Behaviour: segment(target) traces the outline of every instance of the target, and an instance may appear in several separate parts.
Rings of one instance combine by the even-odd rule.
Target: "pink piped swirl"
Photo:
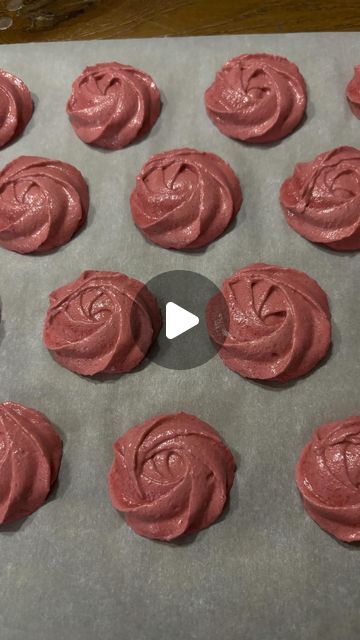
[[[50,304],[46,318],[43,337],[45,345],[59,364],[77,373],[90,376],[100,373],[114,374],[127,372],[135,368],[143,359],[157,336],[161,326],[161,316],[156,300],[144,284],[121,273],[104,271],[84,271],[78,279],[50,293]]]
[[[32,117],[33,111],[33,101],[29,90],[22,80],[4,70],[0,69],[0,147],[2,147],[21,134]]]
[[[285,180],[280,191],[280,200],[288,224],[302,236],[313,242],[323,244],[332,249],[344,251],[356,250],[360,249],[360,150],[347,146],[343,146],[318,155],[312,162],[300,163],[295,166],[294,174]]]
[[[213,83],[205,92],[205,105],[208,116],[219,130],[227,136],[251,143],[266,143],[276,141],[290,134],[303,118],[306,108],[307,98],[305,81],[296,65],[283,57],[262,53],[258,54],[244,54],[227,61],[217,74]]]
[[[137,534],[150,538],[169,541],[200,530],[212,524],[222,513],[232,486],[236,467],[232,454],[215,430],[197,417],[182,412],[158,416],[130,429],[114,443],[114,460],[109,473],[109,491],[113,506],[124,514],[128,524]]]
[[[360,542],[360,416],[353,416],[346,419],[321,425],[314,432],[311,440],[302,451],[296,470],[296,480],[298,488],[302,496],[305,509],[312,519],[322,528],[340,540],[347,542]]]
[[[346,95],[352,112],[356,117],[360,119],[360,65],[354,67],[354,76],[347,85],[346,90]]]
[[[93,66],[86,67],[79,77],[73,82],[71,95],[67,103],[67,111],[72,127],[79,138],[86,143],[110,149],[120,149],[128,145],[135,140],[143,136],[151,129],[158,117],[161,109],[160,93],[153,79],[146,73],[133,67],[115,62],[97,64]]]
[[[34,409],[12,402],[5,402],[0,405],[0,524],[8,523],[28,516],[43,505],[58,475],[62,454],[62,441],[46,417]]]
[[[239,180],[229,165],[217,155],[198,151],[194,149],[183,148],[163,152],[152,156],[142,169],[137,179],[136,187],[132,193],[130,202],[134,222],[149,240],[165,248],[184,249],[196,249],[210,243],[222,234],[239,210],[242,202],[242,195]]]
[[[24,254],[29,253],[44,253],[68,242],[74,234],[86,221],[89,203],[88,187],[81,173],[73,166],[63,162],[40,157],[21,156],[4,167],[0,174],[0,245],[4,248]]]
[[[214,296],[208,304],[206,313],[208,329],[211,337],[219,347],[219,353],[226,366],[244,377],[281,382],[285,382],[308,373],[325,355],[330,345],[331,336],[330,313],[326,294],[314,280],[304,273],[293,269],[258,263],[242,268],[224,281],[221,293]]]

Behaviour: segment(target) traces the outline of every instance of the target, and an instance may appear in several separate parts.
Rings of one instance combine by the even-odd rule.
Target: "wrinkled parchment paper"
[[[359,275],[360,255],[337,254],[308,243],[285,224],[278,201],[278,188],[296,161],[312,159],[319,152],[341,144],[360,146],[360,122],[350,113],[343,91],[360,59],[360,34],[320,34],[271,36],[244,36],[20,45],[1,47],[1,66],[23,78],[33,92],[36,105],[34,116],[21,139],[0,152],[1,166],[21,154],[43,155],[74,163],[89,180],[91,198],[89,225],[70,244],[47,256],[23,256],[0,249],[0,295],[3,315],[0,331],[0,401],[11,399],[40,409],[57,425],[66,446],[57,490],[46,505],[23,523],[5,528],[0,533],[0,640],[169,640],[290,640],[356,640],[360,633],[360,549],[342,545],[320,530],[304,513],[293,479],[295,460],[317,424],[359,412]],[[181,372],[161,368],[154,363],[114,381],[96,382],[78,376],[56,365],[42,345],[41,336],[48,292],[76,277],[85,268],[119,270],[145,281],[168,269],[191,269],[203,274],[219,285],[232,271],[253,261],[267,261],[306,270],[329,294],[333,319],[333,349],[329,359],[310,376],[278,390],[244,380],[225,368],[218,356],[198,369]],[[157,413],[176,410],[190,411],[215,426],[235,453],[239,466],[228,512],[216,525],[183,544],[161,544],[137,537],[110,504],[107,493],[107,472],[112,459],[112,442],[129,427]],[[137,171],[152,153],[177,146],[190,146],[220,154],[240,176],[245,201],[234,228],[204,252],[193,255],[168,251],[147,243],[131,222],[129,198]],[[262,51],[285,55],[298,64],[307,82],[310,97],[306,122],[290,137],[266,148],[242,145],[221,135],[204,114],[203,94],[222,62],[236,54]],[[163,111],[150,136],[120,152],[104,152],[85,146],[73,133],[64,110],[71,83],[85,65],[113,59],[137,66],[152,74],[162,91]]]

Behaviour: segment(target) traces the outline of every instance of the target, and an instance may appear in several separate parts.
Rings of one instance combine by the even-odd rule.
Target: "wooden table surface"
[[[315,31],[360,31],[360,0],[179,0],[0,0],[0,43],[106,38],[213,34]]]

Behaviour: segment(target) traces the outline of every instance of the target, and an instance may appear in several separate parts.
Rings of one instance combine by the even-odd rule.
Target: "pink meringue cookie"
[[[169,541],[200,530],[209,526],[220,516],[227,501],[236,469],[235,461],[230,450],[212,427],[195,416],[183,412],[156,416],[130,429],[114,443],[114,460],[109,473],[109,492],[113,506],[124,514],[128,525],[138,534],[149,538]]]
[[[73,83],[71,95],[67,103],[67,111],[73,128],[78,137],[86,143],[109,149],[120,149],[148,133],[158,118],[161,108],[160,92],[152,78],[144,72],[133,67],[115,62],[109,62],[87,67]]]
[[[51,250],[68,242],[74,234],[86,221],[89,203],[88,187],[81,173],[73,166],[67,163],[40,157],[22,156],[6,165],[0,174],[0,245],[7,249],[21,253],[41,253]]]
[[[130,203],[134,222],[149,240],[165,248],[184,249],[197,249],[210,243],[222,234],[239,210],[242,202],[242,195],[239,180],[229,165],[217,155],[186,148],[162,152],[152,156],[142,169],[137,179],[136,187],[131,195]]]
[[[346,90],[346,95],[352,112],[356,117],[360,119],[360,65],[354,67],[354,76],[347,85]]]
[[[8,72],[4,70],[0,69],[0,147],[2,147],[21,134],[30,120],[33,113],[33,101],[29,90],[22,80]]]
[[[78,279],[50,293],[50,304],[46,318],[43,336],[44,344],[59,364],[77,373],[90,376],[100,373],[114,374],[127,372],[133,369],[142,361],[158,334],[161,327],[161,316],[156,300],[144,284],[121,273],[104,271],[84,271]]]
[[[208,304],[206,312],[207,325],[210,336],[219,347],[219,354],[227,367],[244,377],[271,381],[284,382],[297,378],[309,372],[326,354],[330,346],[331,334],[330,313],[326,294],[314,280],[304,273],[293,269],[258,263],[242,268],[224,281],[221,292],[213,297]]]
[[[205,92],[205,105],[208,116],[219,130],[227,136],[251,143],[266,143],[280,140],[291,133],[303,118],[306,108],[307,98],[305,81],[296,65],[283,57],[262,53],[257,54],[244,54],[227,61],[217,74],[213,83]]]
[[[296,482],[303,499],[304,508],[312,519],[323,529],[341,541],[350,542],[360,542],[360,416],[353,416],[346,419],[321,425],[314,432],[311,439],[302,452],[296,470]]]
[[[288,224],[301,235],[310,241],[322,244],[334,250],[345,251],[360,249],[360,150],[351,147],[343,146],[320,154],[310,162],[296,164],[293,175],[283,182],[280,192],[280,200]]]
[[[31,408],[12,402],[5,402],[0,405],[0,524],[8,523],[28,516],[43,505],[58,475],[62,454],[62,441],[47,418],[39,412]]]

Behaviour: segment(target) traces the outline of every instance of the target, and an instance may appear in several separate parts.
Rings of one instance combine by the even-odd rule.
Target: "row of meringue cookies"
[[[273,142],[287,136],[301,123],[306,110],[307,94],[305,81],[296,65],[283,57],[265,53],[255,54],[244,54],[227,61],[217,73],[213,82],[204,95],[206,111],[210,119],[223,134],[235,139],[257,144]],[[149,132],[159,116],[161,109],[160,91],[150,75],[134,67],[116,62],[108,62],[87,67],[73,83],[70,97],[67,102],[66,109],[72,126],[78,137],[86,143],[110,149],[121,149],[142,137]],[[4,70],[0,70],[0,148],[20,135],[31,118],[34,108],[30,91],[21,79]],[[360,66],[356,66],[354,76],[346,86],[346,95],[352,111],[360,119]]]
[[[196,532],[210,525],[220,516],[228,499],[236,469],[235,460],[230,450],[212,427],[195,416],[181,412],[156,416],[130,429],[113,444],[114,458],[108,476],[109,496],[114,507],[124,513],[129,526],[140,535],[150,538],[168,541]],[[0,405],[0,525],[8,524],[27,517],[44,504],[58,477],[62,456],[62,440],[48,418],[35,409],[13,402],[5,402]]]
[[[197,532],[211,525],[218,519],[227,503],[236,472],[236,464],[232,453],[220,436],[209,424],[190,414],[180,412],[172,414],[159,415],[131,428],[113,444],[114,457],[108,476],[108,490],[113,507],[124,514],[127,524],[138,534],[145,537],[169,542]],[[315,430],[311,440],[301,453],[296,469],[296,480],[306,511],[318,525],[341,541],[357,543],[360,539],[360,491],[358,482],[360,453],[360,415],[322,425]],[[40,411],[12,402],[3,402],[0,407],[0,526],[28,517],[45,503],[58,477],[62,456],[62,441],[51,422]]]
[[[208,301],[206,309],[206,321],[209,334],[226,366],[243,377],[280,383],[295,379],[310,372],[327,354],[331,341],[331,318],[327,296],[317,282],[301,271],[274,265],[255,263],[240,269],[224,281],[221,291]],[[44,325],[43,340],[45,346],[60,365],[78,374],[86,376],[123,374],[134,370],[144,360],[160,331],[162,324],[161,312],[157,300],[144,283],[119,272],[101,271],[85,271],[75,280],[60,287],[50,294],[50,302]]]
[[[305,81],[296,65],[283,57],[264,53],[241,55],[227,61],[217,73],[213,82],[205,93],[205,105],[208,116],[221,132],[230,137],[251,143],[266,143],[279,140],[292,132],[302,120],[305,113],[307,98]],[[86,67],[73,83],[71,94],[66,106],[70,121],[77,136],[86,143],[113,150],[123,148],[148,133],[158,118],[161,110],[160,92],[151,76],[139,69],[117,62],[108,62]],[[6,71],[0,70],[0,148],[17,137],[25,128],[33,113],[33,103],[29,89],[20,79]],[[346,86],[346,95],[355,116],[360,117],[360,67],[356,66],[354,78]]]
[[[192,149],[184,148],[161,152],[151,157],[140,171],[130,198],[130,206],[134,223],[147,240],[164,248],[190,251],[204,247],[220,237],[241,209],[242,192],[239,180],[230,166],[217,155]],[[21,156],[4,166],[0,173],[0,246],[23,254],[48,252],[68,242],[86,222],[89,205],[88,187],[83,176],[75,167],[65,162],[32,156]],[[293,175],[285,179],[280,189],[280,202],[288,224],[306,239],[338,251],[360,250],[360,150],[346,145],[320,154],[313,161],[296,164]]]

